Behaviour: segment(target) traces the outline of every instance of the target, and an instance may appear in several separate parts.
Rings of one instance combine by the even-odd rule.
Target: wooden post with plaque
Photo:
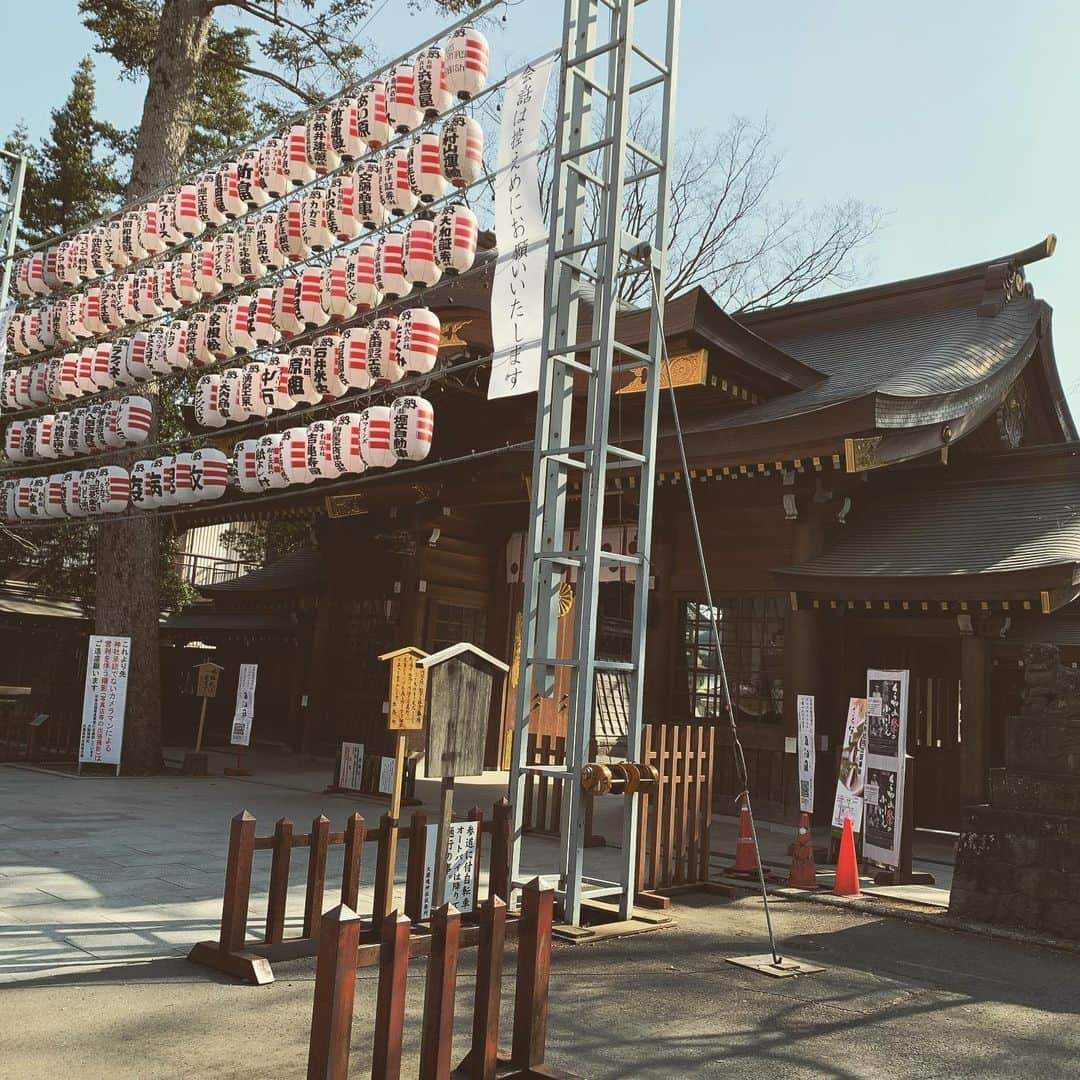
[[[222,666],[210,661],[206,661],[195,666],[196,676],[196,688],[195,693],[202,701],[195,745],[195,753],[201,752],[201,746],[204,732],[205,718],[208,700],[216,697],[220,674],[223,670]]]
[[[384,864],[389,880],[383,883],[382,895],[385,899],[385,910],[382,915],[389,915],[393,907],[393,879],[396,860],[397,826],[400,816],[407,732],[424,730],[427,671],[419,666],[419,662],[428,656],[427,652],[415,646],[406,646],[381,655],[379,659],[390,663],[388,727],[396,735],[393,780],[390,807],[390,817],[393,828],[388,830],[389,852]]]

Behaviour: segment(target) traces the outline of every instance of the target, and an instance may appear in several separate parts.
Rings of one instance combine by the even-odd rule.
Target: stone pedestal
[[[989,780],[990,803],[964,811],[950,903],[950,913],[1013,927],[1025,927],[1072,940],[1080,940],[1080,673],[1060,666],[1056,647],[1036,646],[1027,651],[1025,667],[1025,691],[1021,714],[1008,719],[1005,768],[991,770]]]

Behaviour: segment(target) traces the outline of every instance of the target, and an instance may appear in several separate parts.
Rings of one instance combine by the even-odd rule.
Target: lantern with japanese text
[[[249,210],[257,209],[270,201],[271,196],[263,184],[261,173],[261,150],[257,148],[249,148],[240,157],[237,164],[237,195]]]
[[[302,206],[304,241],[311,250],[318,253],[334,246],[336,241],[328,220],[328,191],[322,188],[314,188],[306,191],[302,198]]]
[[[16,512],[17,490],[17,481],[13,479],[0,480],[0,514],[8,524],[14,523],[19,518]]]
[[[109,514],[124,512],[129,505],[130,479],[127,470],[118,465],[108,465],[97,470],[97,483],[99,490],[99,512]]]
[[[231,306],[226,303],[219,303],[210,309],[207,324],[206,340],[207,350],[215,360],[229,359],[236,355],[236,351],[232,339]]]
[[[31,459],[31,455],[27,453],[24,444],[25,421],[13,420],[8,424],[4,434],[4,444],[5,454],[11,462],[23,462]]]
[[[79,368],[80,354],[75,352],[68,352],[51,362],[56,373],[54,397],[60,400],[70,400],[82,396],[82,392],[79,382]]]
[[[346,171],[338,174],[332,179],[326,195],[326,220],[329,231],[336,240],[343,242],[356,238],[363,231],[363,222],[359,212],[358,199],[359,180],[355,172]]]
[[[300,196],[293,199],[277,213],[277,228],[278,244],[291,262],[305,259],[312,253],[306,242],[304,231],[303,200]]]
[[[161,480],[159,499],[161,506],[174,506],[179,504],[180,500],[177,492],[176,481],[175,458],[170,455],[165,455],[155,460],[154,470],[159,473]]]
[[[16,312],[11,315],[7,328],[5,338],[5,345],[7,353],[25,357],[30,351],[25,339],[25,325],[29,316],[25,313]]]
[[[404,62],[397,65],[387,83],[386,92],[387,115],[391,125],[397,133],[405,133],[419,126],[423,119],[423,112],[417,104],[415,69],[412,63]]]
[[[460,99],[467,100],[479,93],[486,84],[489,65],[489,47],[486,37],[474,27],[468,26],[455,30],[448,39],[445,51],[445,76],[448,89]]]
[[[241,370],[240,400],[251,418],[264,418],[270,414],[270,406],[263,398],[263,382],[267,365],[261,362],[247,363]]]
[[[245,220],[238,225],[237,230],[238,253],[237,263],[240,274],[245,281],[253,281],[265,276],[270,268],[262,260],[260,252],[260,222],[256,220]]]
[[[216,295],[222,291],[222,283],[217,275],[217,268],[215,258],[215,244],[213,238],[207,238],[192,244],[192,264],[195,286],[201,298],[208,298]]]
[[[174,296],[181,305],[197,302],[202,297],[196,281],[196,254],[194,250],[186,250],[176,255],[171,261],[171,269],[172,291]]]
[[[109,251],[109,261],[113,270],[122,270],[131,264],[131,259],[123,247],[123,225],[121,217],[116,217],[103,226],[108,233],[110,238]]]
[[[177,220],[178,198],[179,188],[173,187],[163,191],[159,197],[159,227],[166,246],[170,247],[183,242],[185,238]]]
[[[78,239],[72,238],[61,241],[57,246],[56,269],[57,276],[61,285],[72,286],[78,284],[81,279],[79,268],[79,244]]]
[[[334,320],[348,319],[355,315],[357,308],[354,298],[355,292],[350,283],[351,260],[349,256],[335,256],[323,272],[322,283],[322,305]]]
[[[366,466],[376,468],[388,468],[394,465],[398,459],[392,448],[391,435],[391,408],[386,406],[373,406],[366,409],[360,414],[359,431],[360,452]]]
[[[387,112],[387,92],[386,83],[379,78],[364,85],[359,92],[357,98],[357,128],[359,137],[365,141],[371,149],[377,150],[388,142],[392,134]]]
[[[85,516],[86,512],[80,504],[79,498],[80,484],[82,474],[81,470],[71,470],[63,474],[63,493],[65,514],[70,517],[80,517]]]
[[[442,271],[435,260],[434,248],[435,240],[435,222],[428,218],[415,218],[406,229],[403,246],[403,258],[405,277],[415,287],[427,287],[436,284],[442,276]]]
[[[371,386],[371,377],[368,367],[368,351],[370,330],[366,327],[351,327],[343,332],[341,343],[337,353],[338,375],[342,382],[349,388],[366,389]]]
[[[32,501],[32,478],[22,477],[15,480],[15,491],[13,503],[14,512],[16,519],[25,519],[33,516]]]
[[[237,482],[241,492],[248,494],[258,493],[262,488],[257,476],[256,467],[256,453],[258,440],[254,439],[239,441],[234,448],[234,458]]]
[[[55,421],[55,414],[43,414],[37,418],[34,432],[33,455],[36,459],[51,459],[56,457],[56,452],[53,442],[53,429]]]
[[[174,479],[176,498],[180,505],[190,504],[197,501],[197,497],[193,488],[192,475],[193,465],[191,452],[181,452],[174,456]]]
[[[196,424],[201,427],[208,427],[217,428],[225,426],[226,421],[220,410],[221,376],[215,373],[202,376],[196,384],[194,403],[194,411]]]
[[[141,243],[148,256],[157,254],[165,250],[168,245],[162,227],[162,210],[161,203],[157,201],[150,201],[142,209],[140,225],[142,230],[141,237]]]
[[[397,347],[397,318],[393,316],[385,316],[374,320],[370,327],[367,360],[369,373],[375,383],[399,382],[405,372],[399,358]]]
[[[398,362],[408,371],[420,374],[431,372],[437,361],[441,335],[441,324],[437,314],[426,308],[411,308],[403,310],[398,317],[396,343]]]
[[[218,166],[214,176],[214,200],[216,209],[227,219],[233,219],[247,212],[248,206],[246,199],[241,196],[239,188],[239,163],[229,161]]]
[[[314,381],[314,349],[307,345],[299,345],[289,353],[287,390],[289,397],[297,404],[313,405],[318,403],[322,396],[316,388]]]
[[[360,451],[360,427],[361,413],[343,413],[334,418],[332,434],[332,450],[335,466],[339,473],[349,473],[356,474],[363,473],[367,468]]]
[[[95,286],[86,290],[85,297],[84,323],[89,333],[94,336],[107,333],[108,328],[102,317],[101,305],[102,297],[101,287]]]
[[[218,234],[214,239],[214,265],[215,277],[224,285],[237,285],[243,282],[244,278],[240,265],[239,236],[235,229]]]
[[[378,263],[379,251],[377,243],[361,243],[349,254],[350,266],[350,282],[358,312],[369,310],[379,305],[383,298],[379,281]]]
[[[68,433],[68,449],[71,456],[88,454],[90,448],[86,434],[86,427],[89,416],[89,410],[85,407],[80,407],[72,410]]]
[[[12,369],[3,372],[3,377],[0,392],[0,405],[4,409],[11,410],[17,407],[16,396],[19,374],[17,370]]]
[[[414,62],[417,99],[417,106],[423,111],[426,118],[430,119],[448,110],[454,103],[446,82],[444,52],[437,46],[432,46],[419,53]]]
[[[183,301],[179,297],[173,283],[173,275],[176,265],[175,260],[167,260],[162,262],[155,268],[157,277],[159,293],[159,302],[162,308],[168,311],[175,311],[183,305]]]
[[[123,214],[121,220],[121,247],[130,260],[138,261],[147,257],[148,253],[142,243],[143,229],[143,211],[135,210]]]
[[[167,332],[166,327],[158,327],[148,332],[148,340],[146,353],[148,366],[154,374],[169,374],[171,369],[168,363],[166,354]]]
[[[284,472],[283,463],[284,444],[283,434],[275,433],[262,436],[257,440],[256,455],[256,475],[261,489],[266,490],[278,489],[287,486],[288,482]]]
[[[392,444],[395,455],[399,458],[415,461],[422,461],[429,455],[433,437],[434,413],[431,403],[420,396],[407,395],[395,399],[391,406],[391,422]]]
[[[197,207],[200,218],[209,225],[219,226],[225,223],[226,219],[225,215],[217,206],[215,198],[215,190],[216,178],[214,172],[205,172],[196,183],[197,201]]]
[[[272,345],[279,340],[280,334],[274,322],[276,307],[276,296],[275,289],[267,287],[256,290],[255,295],[255,307],[251,333],[258,346]]]
[[[357,167],[354,174],[356,178],[356,213],[365,228],[372,229],[380,228],[389,220],[389,209],[383,204],[380,192],[381,169],[378,161],[365,161]]]
[[[133,298],[137,314],[142,318],[160,317],[162,309],[158,279],[158,271],[152,267],[142,267],[135,271],[133,279]]]
[[[437,132],[428,131],[417,135],[410,146],[408,158],[408,174],[411,187],[418,196],[421,204],[427,204],[443,197],[446,192],[446,182],[442,172],[441,159],[441,139]]]
[[[155,509],[158,504],[158,498],[156,494],[151,492],[147,480],[147,474],[152,465],[152,461],[145,459],[141,459],[134,462],[131,467],[129,477],[129,496],[131,504],[134,509],[145,510]]]
[[[360,135],[359,126],[359,105],[356,98],[346,97],[333,103],[330,113],[330,124],[329,128],[331,145],[343,160],[349,161],[366,154],[367,144]]]
[[[229,328],[229,340],[236,353],[245,353],[258,347],[253,331],[258,300],[254,295],[236,297],[227,304],[227,317]]]
[[[149,363],[149,353],[150,333],[145,331],[139,331],[134,334],[128,344],[125,359],[127,371],[137,380],[144,381],[152,378],[154,373]]]
[[[65,517],[63,473],[56,473],[48,475],[46,483],[46,491],[45,514],[51,518],[61,518]]]
[[[58,245],[52,245],[45,249],[43,270],[45,283],[50,293],[60,287],[62,283],[58,273]]]
[[[116,338],[109,346],[109,374],[115,386],[124,387],[136,385],[137,380],[127,367],[127,356],[129,340],[125,338]]]
[[[210,311],[199,311],[194,313],[188,321],[187,342],[187,356],[193,366],[200,367],[213,363],[214,357],[209,349],[208,336],[210,318]]]
[[[199,501],[213,500],[221,497],[225,494],[228,482],[228,457],[222,452],[214,448],[201,448],[192,452],[192,490]]]
[[[32,368],[24,367],[18,370],[15,388],[15,403],[20,408],[30,408],[33,404],[30,394],[32,379]]]
[[[309,468],[307,442],[308,430],[305,426],[285,429],[282,433],[282,470],[289,485],[313,483],[315,476]]]
[[[379,188],[379,196],[382,203],[394,216],[403,216],[415,210],[418,203],[418,194],[413,190],[409,177],[409,152],[404,146],[392,146],[386,150],[380,161]]]
[[[221,373],[221,388],[219,396],[219,410],[227,423],[241,423],[249,419],[250,411],[243,401],[242,386],[243,372],[238,368],[229,368]]]
[[[376,246],[376,285],[386,298],[393,299],[406,295],[411,288],[404,271],[404,238],[402,233],[385,233],[379,239]]]
[[[474,213],[462,203],[456,203],[440,212],[436,219],[435,248],[435,258],[444,273],[450,276],[465,272],[472,267],[475,257],[478,235],[478,224]]]
[[[30,397],[32,405],[44,405],[49,403],[48,384],[48,362],[40,361],[31,366]]]
[[[110,273],[112,268],[112,237],[108,228],[102,225],[93,227],[88,230],[88,258],[90,270],[94,278]],[[32,256],[29,269],[33,269]]]
[[[299,298],[300,313],[306,328],[314,328],[326,325],[330,320],[330,315],[323,304],[323,268],[316,266],[309,266],[304,268],[300,275]]]
[[[348,389],[338,373],[337,355],[342,343],[341,335],[335,333],[321,336],[312,342],[313,357],[313,379],[316,391],[323,397],[336,398],[342,396]]]
[[[341,163],[341,158],[332,141],[331,134],[331,111],[328,106],[318,110],[310,116],[306,124],[307,136],[307,156],[318,175],[323,176],[337,169]]]
[[[69,436],[72,419],[72,414],[66,410],[56,414],[54,421],[52,436],[52,443],[57,457],[69,457],[74,455],[69,448]]]
[[[258,219],[258,252],[260,261],[269,268],[280,269],[286,266],[289,261],[288,252],[282,247],[280,239],[281,220],[284,211],[269,210]]]
[[[112,449],[123,447],[126,441],[120,429],[119,421],[121,405],[119,400],[113,400],[104,404],[105,416],[105,422],[102,434],[105,447]]]
[[[441,149],[440,155],[442,173],[455,187],[465,188],[479,180],[483,174],[483,130],[477,121],[463,113],[458,113],[447,121],[442,130],[440,143]]]
[[[124,325],[124,318],[122,310],[122,282],[118,279],[105,280],[101,287],[101,319],[105,324],[108,331],[120,330]]]
[[[309,425],[307,429],[308,469],[315,478],[332,478],[339,475],[333,455],[332,437],[333,429],[333,420],[318,420]]]
[[[280,198],[288,192],[290,185],[287,168],[287,151],[285,141],[279,138],[271,138],[264,143],[259,154],[259,170],[262,183],[271,197]]]
[[[190,369],[191,363],[187,350],[187,342],[189,331],[189,323],[184,320],[173,320],[165,329],[165,346],[164,353],[166,362],[170,368],[175,371]]]
[[[106,449],[105,432],[108,414],[106,404],[93,404],[87,408],[83,430],[85,441],[88,451],[92,453]]]
[[[305,328],[300,309],[300,280],[295,277],[286,277],[275,290],[274,324],[283,336],[292,336],[301,332]]]
[[[288,353],[277,353],[266,363],[262,381],[262,397],[268,408],[274,411],[288,411],[296,407],[296,403],[288,393],[289,367],[290,358]]]
[[[94,515],[100,512],[101,503],[99,479],[99,468],[92,468],[81,471],[77,488],[78,504],[83,515]]]
[[[315,180],[316,172],[308,157],[307,142],[307,126],[301,123],[292,125],[288,130],[286,145],[286,174],[292,186],[303,186]]]

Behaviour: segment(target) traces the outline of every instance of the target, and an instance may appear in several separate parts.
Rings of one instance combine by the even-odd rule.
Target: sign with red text
[[[89,641],[79,754],[79,763],[120,765],[131,648],[131,637],[90,635]]]

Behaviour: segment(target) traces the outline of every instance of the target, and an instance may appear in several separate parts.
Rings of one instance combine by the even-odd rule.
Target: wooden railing
[[[471,1080],[581,1080],[545,1065],[550,972],[553,893],[534,880],[522,890],[522,912],[517,924],[518,950],[512,1041],[509,1055],[498,1048],[505,943],[508,929],[507,907],[500,897],[493,897],[481,906],[478,925],[478,947],[470,1051],[451,1075],[458,960],[464,929],[461,914],[446,904],[433,914],[422,1021],[418,1075],[421,1080],[447,1080],[452,1076]],[[308,1080],[347,1080],[356,985],[355,958],[363,932],[361,918],[343,904],[324,915],[318,956],[308,1062]],[[370,1075],[377,1080],[397,1080],[401,1076],[411,929],[409,917],[395,912],[383,920]]]
[[[232,818],[219,939],[197,943],[187,958],[259,985],[274,981],[270,961],[316,955],[326,886],[328,856],[331,848],[342,847],[341,903],[354,911],[358,906],[365,844],[375,844],[372,909],[362,928],[356,962],[359,967],[377,964],[383,918],[394,906],[394,855],[399,845],[407,847],[407,868],[403,908],[419,924],[423,900],[427,822],[425,814],[415,813],[405,828],[384,813],[377,829],[368,830],[360,814],[351,815],[342,832],[332,832],[326,816],[316,817],[308,834],[296,834],[289,818],[279,819],[272,836],[256,836],[256,819],[245,810]],[[508,900],[510,817],[508,800],[497,802],[489,822],[477,808],[469,812],[468,820],[478,822],[473,894],[479,896],[479,878],[485,847],[488,853],[489,896]],[[248,942],[248,917],[254,856],[259,850],[272,852],[265,928],[261,941]],[[285,937],[290,865],[294,848],[308,850],[306,883],[301,934]],[[413,955],[422,955],[430,946],[431,932],[415,927],[410,946]],[[472,925],[461,944],[474,944],[477,933]]]
[[[527,833],[557,837],[561,835],[562,790],[563,781],[557,777],[527,772],[525,779],[523,805],[523,829]],[[527,742],[527,765],[560,766],[565,764],[565,738],[560,736],[545,736],[529,735]],[[593,800],[587,799],[585,811],[585,847],[605,846],[605,837],[593,834]],[[596,760],[596,743],[590,745],[590,760]]]

